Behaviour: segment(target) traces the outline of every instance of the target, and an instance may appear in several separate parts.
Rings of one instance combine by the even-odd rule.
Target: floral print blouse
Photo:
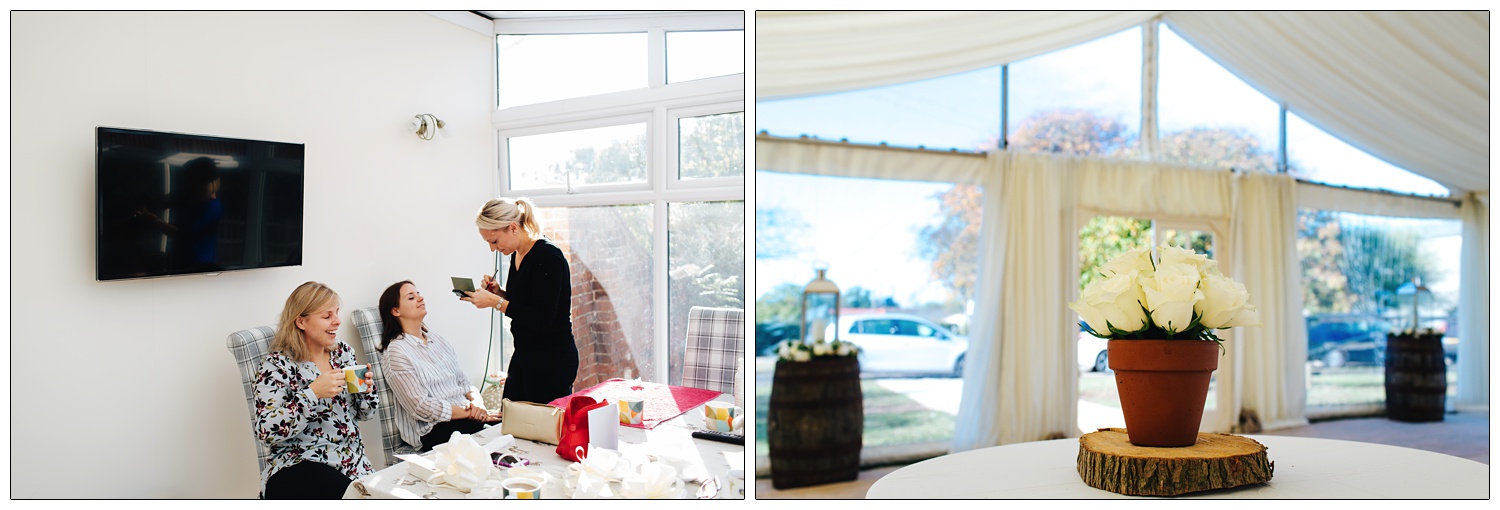
[[[271,456],[262,474],[262,494],[267,480],[279,470],[303,461],[318,462],[334,467],[353,480],[372,472],[371,464],[365,453],[357,422],[368,418],[376,411],[379,396],[374,392],[350,395],[347,391],[326,399],[318,399],[309,385],[321,374],[314,361],[298,362],[279,352],[271,352],[262,364],[255,381],[256,429],[257,438],[269,445]],[[351,346],[339,340],[331,355],[331,363],[335,368],[358,365]]]

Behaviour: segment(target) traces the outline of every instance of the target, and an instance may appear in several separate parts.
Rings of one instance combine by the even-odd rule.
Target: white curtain
[[[983,154],[946,153],[913,149],[895,148],[811,140],[780,138],[757,134],[755,146],[755,168],[786,173],[802,173],[844,177],[964,183],[977,183],[990,166]]]
[[[1432,179],[1456,191],[1488,190],[1489,134],[1488,62],[1489,58],[1488,12],[1482,11],[1458,12],[1309,12],[1172,12],[1163,18],[1182,37],[1265,95],[1285,103],[1288,109],[1349,144],[1393,164]]]
[[[1296,249],[1296,188],[1294,179],[1287,175],[1239,174],[1235,176],[1236,192],[1230,230],[1232,255],[1226,275],[1244,284],[1261,316],[1262,326],[1234,328],[1227,342],[1237,355],[1232,408],[1254,413],[1264,431],[1305,425],[1305,373],[1303,369],[1307,354],[1306,329],[1302,319],[1302,287],[1299,258]]]
[[[1488,193],[1471,193],[1462,201],[1461,212],[1463,238],[1460,261],[1460,291],[1458,366],[1458,390],[1455,407],[1460,410],[1488,410],[1490,357],[1489,352],[1489,292],[1490,288],[1488,247],[1489,217]]]
[[[1079,159],[999,151],[990,154],[994,169],[987,175],[981,239],[980,277],[964,382],[953,440],[953,451],[1076,435],[1077,428],[1076,405],[1077,387],[1075,329],[1065,304],[1077,284],[1071,260],[1076,258],[1076,229],[1072,226],[1073,179]]]
[[[777,12],[757,11],[755,23],[756,38],[756,99],[765,100],[861,89],[925,79],[999,65],[1092,40],[1137,25],[1156,16],[1157,12],[1132,11],[1128,12],[1071,11],[1051,12],[971,12],[951,11],[929,12]]]
[[[1452,199],[1423,198],[1368,191],[1310,183],[1299,183],[1297,185],[1298,207],[1324,210],[1349,212],[1367,215],[1412,218],[1459,219],[1459,207]]]

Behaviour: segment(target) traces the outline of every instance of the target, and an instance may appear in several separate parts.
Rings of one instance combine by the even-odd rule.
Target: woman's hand
[[[373,374],[373,369],[370,364],[367,363],[364,381],[364,386],[367,390],[363,393],[375,393],[376,390],[375,385],[375,380]]]
[[[487,411],[486,418],[482,421],[491,422],[496,422],[501,420],[501,416],[499,411]]]
[[[466,294],[469,297],[459,298],[463,301],[471,302],[477,309],[489,308],[493,308],[501,302],[500,297],[490,291],[482,289],[478,289],[474,291]]]
[[[467,407],[468,411],[468,418],[473,420],[485,422],[489,412],[481,406],[475,405],[472,403]]]
[[[310,387],[318,398],[323,399],[333,397],[346,390],[346,386],[343,370],[330,370],[324,372],[317,378],[313,382]]]
[[[499,295],[501,292],[498,283],[491,275],[486,274],[482,276],[481,287],[487,291]]]

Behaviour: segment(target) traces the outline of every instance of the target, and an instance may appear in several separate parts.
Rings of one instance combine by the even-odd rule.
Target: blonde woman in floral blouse
[[[371,378],[366,381],[369,392],[348,394],[342,369],[357,364],[352,348],[335,337],[340,324],[338,295],[322,283],[308,282],[298,287],[287,299],[270,346],[271,352],[261,366],[256,381],[256,432],[258,439],[269,444],[272,455],[262,474],[262,495],[267,499],[339,499],[353,480],[373,472],[366,454],[356,421],[369,418],[375,411],[379,401]]]

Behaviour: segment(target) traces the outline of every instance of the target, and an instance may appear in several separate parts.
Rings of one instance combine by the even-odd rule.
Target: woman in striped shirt
[[[396,398],[399,410],[395,419],[402,440],[423,452],[448,441],[453,432],[473,434],[483,429],[486,423],[499,420],[498,414],[486,410],[459,366],[456,353],[442,337],[427,330],[423,322],[426,315],[425,301],[412,282],[402,281],[392,285],[383,292],[378,302],[383,328],[383,336],[380,349],[385,355],[387,380]]]

